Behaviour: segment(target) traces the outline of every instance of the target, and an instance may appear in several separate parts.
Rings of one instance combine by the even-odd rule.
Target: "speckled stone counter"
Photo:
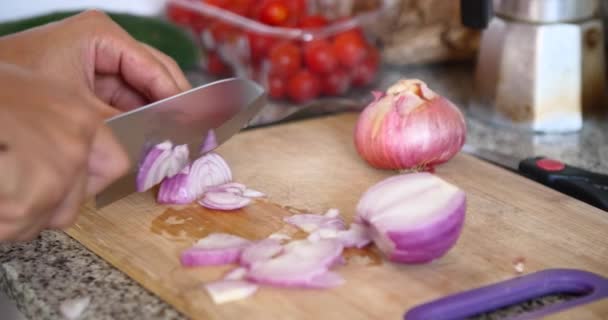
[[[61,319],[59,308],[60,303],[68,299],[87,296],[92,299],[81,319],[183,319],[181,315],[170,306],[85,248],[62,232],[46,231],[34,241],[22,244],[0,245],[0,289],[13,299],[24,315],[31,319]],[[558,158],[568,163],[608,174],[608,119],[587,119],[583,131],[575,134],[549,135],[535,135],[502,128],[498,129],[477,120],[474,115],[468,114],[468,144],[523,157],[542,155]],[[378,87],[385,88],[400,77],[419,78],[427,82],[436,91],[443,94],[460,106],[465,106],[471,91],[471,65],[444,65],[429,67],[388,68]],[[484,315],[484,319],[498,318]]]

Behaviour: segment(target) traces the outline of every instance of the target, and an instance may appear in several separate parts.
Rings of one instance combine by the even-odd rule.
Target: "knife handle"
[[[544,157],[536,157],[526,159],[520,162],[518,171],[525,176],[556,190],[585,202],[598,208],[608,211],[608,176],[596,173],[576,167],[567,165],[557,160]]]

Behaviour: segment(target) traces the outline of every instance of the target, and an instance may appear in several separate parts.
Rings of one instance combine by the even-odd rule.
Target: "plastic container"
[[[169,20],[190,30],[194,33],[203,53],[200,65],[205,72],[218,78],[235,76],[253,79],[265,87],[273,105],[290,111],[276,110],[264,123],[321,100],[338,99],[344,100],[357,95],[361,92],[369,93],[378,78],[381,60],[375,37],[386,26],[385,21],[395,4],[396,0],[310,0],[306,2],[306,13],[297,15],[297,19],[286,21],[279,27],[260,22],[262,14],[251,13],[254,6],[263,7],[264,3],[279,2],[298,2],[294,0],[280,1],[266,0],[248,1],[253,4],[243,11],[237,8],[225,9],[213,5],[207,0],[169,0],[167,8],[167,16]],[[317,24],[321,14],[327,21],[322,27],[305,27]],[[317,16],[317,18],[302,18],[306,16]]]

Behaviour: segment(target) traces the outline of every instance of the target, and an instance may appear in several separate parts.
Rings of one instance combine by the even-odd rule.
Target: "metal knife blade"
[[[519,167],[519,163],[522,159],[517,158],[513,156],[481,148],[478,148],[468,144],[465,144],[462,149],[463,152],[467,153],[504,168],[516,171]]]
[[[259,112],[266,102],[266,94],[262,87],[250,80],[233,78],[213,82],[119,115],[107,120],[106,123],[126,151],[130,160],[131,167],[129,172],[96,196],[96,207],[102,207],[126,196],[136,191],[135,181],[139,163],[142,157],[149,148],[161,142],[169,140],[175,145],[187,144],[191,160],[201,156],[201,145],[207,135],[212,129],[216,137],[218,147],[239,131]]]

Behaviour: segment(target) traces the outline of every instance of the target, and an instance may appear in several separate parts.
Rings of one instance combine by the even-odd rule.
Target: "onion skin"
[[[427,172],[396,175],[378,183],[366,191],[359,201],[357,208],[357,221],[366,226],[373,241],[389,260],[402,263],[426,263],[437,259],[445,255],[456,243],[461,233],[465,219],[466,207],[466,196],[464,192],[456,187]]]
[[[457,107],[448,100],[429,89],[425,83],[419,80],[401,80],[388,89],[386,93],[374,92],[375,100],[365,108],[360,115],[356,126],[354,138],[357,151],[371,166],[381,169],[413,169],[432,170],[434,166],[446,162],[459,152],[465,142],[466,134],[466,124],[463,116]]]

